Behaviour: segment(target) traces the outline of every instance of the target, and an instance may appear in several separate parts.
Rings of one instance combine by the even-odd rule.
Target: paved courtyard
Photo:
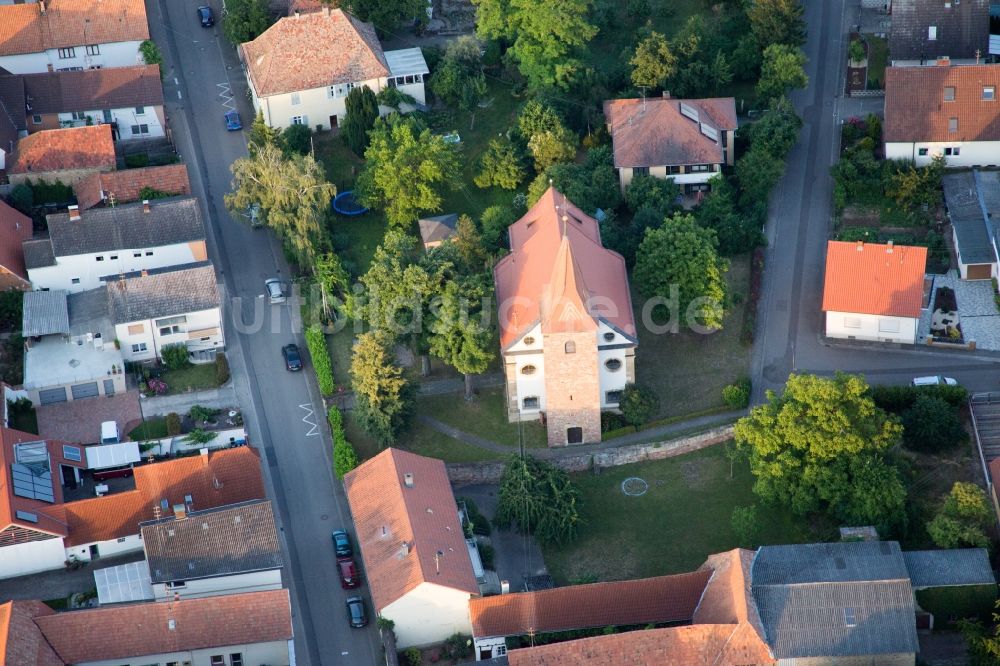
[[[142,415],[140,411],[138,392],[130,391],[110,396],[100,396],[36,407],[36,411],[40,437],[48,439],[56,439],[74,443],[87,444],[97,443],[100,438],[100,424],[106,421],[115,421],[123,438],[133,428],[142,422]]]
[[[955,270],[951,270],[945,275],[934,275],[934,292],[941,287],[951,287],[955,292],[961,326],[965,340],[975,340],[977,349],[992,351],[1000,351],[1000,317],[994,297],[992,282],[983,280],[973,281],[962,281]],[[930,334],[930,329],[934,294],[932,292],[930,300],[931,307],[923,312],[918,329],[918,344],[925,344]]]

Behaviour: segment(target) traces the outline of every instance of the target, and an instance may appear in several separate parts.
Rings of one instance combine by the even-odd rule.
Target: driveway
[[[931,294],[930,301],[932,308],[936,291],[944,286],[954,290],[962,332],[966,341],[975,341],[977,350],[992,351],[1000,351],[1000,317],[994,297],[995,293],[991,281],[962,281],[956,270],[951,270],[945,275],[935,275],[933,288],[935,293]],[[930,334],[932,311],[929,307],[922,315],[918,331],[918,342],[924,343]]]
[[[92,563],[75,570],[49,571],[36,574],[0,580],[0,602],[11,600],[43,600],[66,599],[70,594],[87,592],[95,588],[94,571],[96,570],[142,560],[146,557],[141,551],[115,557],[101,558]]]
[[[193,192],[202,202],[208,229],[210,257],[217,267],[227,298],[223,305],[229,357],[237,403],[244,407],[244,417],[251,440],[260,444],[265,478],[273,501],[288,566],[283,575],[291,592],[296,663],[317,666],[329,664],[373,664],[380,653],[374,622],[365,630],[350,630],[344,615],[345,595],[339,586],[329,534],[334,528],[352,525],[342,486],[332,479],[329,440],[319,425],[323,408],[311,372],[289,373],[284,368],[279,347],[292,341],[305,348],[298,319],[298,303],[292,298],[284,305],[268,306],[261,297],[264,278],[289,275],[280,247],[267,230],[253,230],[229,217],[222,200],[230,185],[229,164],[247,154],[243,132],[226,132],[223,121],[225,110],[237,108],[248,127],[253,116],[240,66],[232,47],[225,43],[218,29],[202,29],[195,17],[196,0],[146,0],[152,38],[164,53],[165,109],[177,148],[190,172]],[[212,0],[213,9],[221,15],[221,0]]]
[[[107,421],[116,421],[122,439],[131,429],[142,423],[142,414],[140,410],[138,391],[128,391],[111,396],[101,396],[36,407],[36,412],[40,437],[84,444],[96,443],[100,441],[100,424]]]
[[[792,94],[792,100],[803,121],[798,144],[788,156],[785,174],[772,193],[766,235],[766,265],[752,363],[755,403],[763,402],[766,389],[781,391],[790,372],[807,372],[830,376],[837,370],[864,374],[873,383],[905,384],[914,376],[941,373],[945,370],[973,392],[995,388],[997,359],[987,356],[937,350],[857,349],[825,344],[820,339],[824,319],[820,310],[826,245],[833,223],[830,167],[838,158],[840,122],[881,101],[844,99],[842,83],[848,32],[858,14],[859,0],[819,0],[804,4],[809,36],[805,46],[810,87]]]

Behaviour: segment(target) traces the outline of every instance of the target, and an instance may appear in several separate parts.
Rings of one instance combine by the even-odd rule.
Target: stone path
[[[696,428],[707,428],[729,423],[746,414],[746,410],[740,410],[698,417],[648,429],[626,435],[598,444],[541,449],[531,449],[532,455],[539,458],[552,459],[601,451],[668,437]],[[429,416],[420,414],[416,417],[418,421],[439,432],[470,445],[493,452],[507,454],[513,452],[514,448],[465,432]]]
[[[994,301],[992,281],[962,281],[955,270],[950,270],[946,275],[934,275],[934,291],[944,286],[954,289],[963,334],[966,340],[975,340],[978,350],[1000,351],[1000,314]],[[918,330],[918,342],[923,343],[929,335],[932,314],[929,307],[922,315]],[[933,292],[930,301],[932,308],[934,301]]]

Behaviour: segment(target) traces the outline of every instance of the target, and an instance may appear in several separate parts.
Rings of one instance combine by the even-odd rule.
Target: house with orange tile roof
[[[734,165],[735,132],[738,126],[734,98],[676,99],[665,93],[662,98],[608,100],[604,102],[604,112],[608,130],[612,138],[614,163],[623,191],[635,175],[644,174],[673,180],[685,194],[708,190],[710,179],[721,172],[723,165]]]
[[[105,666],[109,664],[150,664],[154,663],[233,666],[294,663],[293,636],[289,592],[283,589],[161,603],[150,603],[58,613],[39,601],[10,601],[0,606],[0,663],[12,666]]]
[[[91,175],[76,183],[73,188],[81,211],[100,205],[117,205],[140,201],[142,197],[142,189],[148,188],[171,195],[190,195],[191,188],[186,165],[180,163],[168,165],[156,166],[108,172],[99,172]]]
[[[272,127],[285,128],[296,124],[326,130],[337,127],[346,114],[345,98],[353,87],[366,86],[376,93],[388,88],[395,88],[412,98],[418,106],[426,103],[424,81],[429,71],[419,47],[384,52],[372,23],[362,21],[341,9],[333,9],[324,5],[320,11],[300,12],[281,18],[254,40],[240,45],[238,50],[246,73],[254,109],[262,113],[266,123]],[[415,109],[413,104],[403,103],[399,110],[408,111]],[[392,110],[387,107],[379,107],[383,115]]]
[[[125,67],[142,63],[139,46],[149,35],[145,6],[143,0],[43,0],[19,4],[0,5],[0,67],[15,75],[51,71],[89,69],[104,67]]]
[[[831,338],[912,344],[916,343],[918,325],[925,302],[925,276],[928,248],[876,243],[828,241],[822,307],[826,321],[826,335]]]
[[[997,167],[1000,162],[1000,64],[955,64],[943,59],[937,66],[919,67],[891,67],[886,69],[885,121],[883,127],[885,159],[913,161],[917,166],[926,166],[937,156],[943,157],[947,167]]]
[[[602,245],[598,223],[551,186],[523,217],[509,227],[511,252],[496,264],[494,271],[509,421],[545,419],[550,447],[601,441],[600,412],[616,410],[626,383],[634,381],[634,358],[637,334],[624,258]]]
[[[344,483],[374,608],[378,615],[394,622],[394,630],[399,648],[440,643],[455,633],[471,634],[468,601],[480,594],[474,562],[481,568],[475,542],[466,539],[443,461],[389,447],[344,476]]]
[[[21,243],[32,238],[33,224],[31,219],[5,203],[0,202],[0,291],[16,290],[27,290],[31,288],[26,268]]]
[[[6,162],[6,173],[11,184],[18,185],[28,180],[52,183],[58,181],[71,185],[97,172],[110,172],[116,168],[116,158],[111,126],[107,124],[39,131],[18,140],[12,156],[8,156]]]

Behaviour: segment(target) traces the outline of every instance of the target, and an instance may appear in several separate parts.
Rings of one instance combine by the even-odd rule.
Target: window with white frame
[[[290,120],[292,125],[305,125],[305,116],[292,116]]]
[[[948,132],[953,133],[958,131],[958,117],[949,117]]]
[[[928,41],[935,41],[937,38],[937,26],[928,26]]]
[[[155,324],[159,331],[160,336],[172,335],[182,333],[186,331],[186,316],[182,315],[180,316],[170,317],[162,319],[156,320]]]
[[[36,114],[32,115],[32,120],[33,124],[41,124],[42,122],[42,116],[40,115]]]
[[[144,341],[143,343],[131,344],[131,352],[136,353],[147,352],[147,345]]]
[[[927,156],[928,154],[928,148],[919,148],[918,151],[918,155],[921,156]]]
[[[79,112],[75,111],[71,113],[72,120],[77,121],[86,121],[86,112]]]
[[[605,404],[618,404],[620,403],[623,391],[621,390],[606,391]]]
[[[332,86],[330,86],[328,94],[332,97],[344,97],[348,95],[351,89],[355,87],[355,83],[346,83],[344,84],[339,84]]]
[[[522,403],[522,408],[526,410],[531,410],[538,409],[540,404],[538,396],[529,396],[523,398]]]
[[[893,319],[879,319],[879,331],[887,333],[899,333],[900,329],[900,324],[899,320]]]
[[[62,48],[58,49],[58,55],[59,59],[68,59],[75,58],[75,48],[71,47],[66,48]]]
[[[100,49],[99,45],[96,44],[92,45],[86,45],[86,55],[91,56],[100,55]]]
[[[230,666],[244,666],[243,658],[241,653],[232,653],[228,656],[230,656]]]
[[[135,125],[132,125],[131,128],[132,135],[138,135],[149,134],[149,128],[148,124],[139,124]]]
[[[844,324],[843,324],[845,328],[852,328],[857,329],[861,328],[861,319],[857,317],[845,317],[844,320]]]
[[[987,86],[983,87],[982,94],[982,101],[994,101],[996,97],[996,90],[995,86]]]
[[[711,165],[690,165],[688,168],[689,172],[692,173],[708,172],[712,169]]]
[[[301,103],[300,93],[294,91],[291,95],[291,105],[295,106],[296,105],[300,105]]]
[[[955,101],[956,93],[956,88],[953,86],[946,86],[944,89],[944,101]]]
[[[82,455],[80,447],[64,444],[63,447],[63,457],[67,460],[79,462],[82,461]]]

